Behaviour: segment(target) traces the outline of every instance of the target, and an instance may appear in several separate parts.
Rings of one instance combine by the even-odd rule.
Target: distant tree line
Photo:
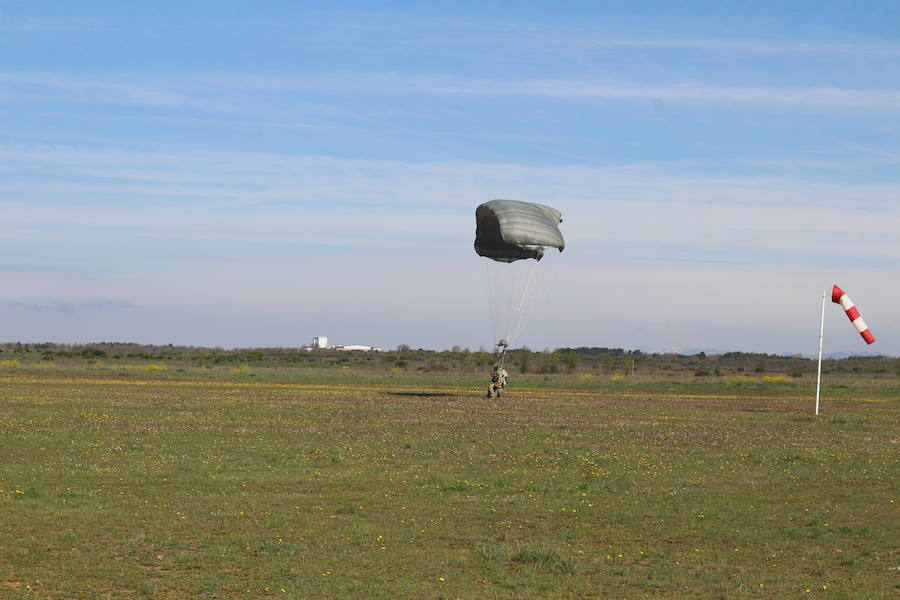
[[[497,357],[483,348],[472,350],[455,346],[449,350],[414,349],[406,344],[400,344],[395,350],[372,352],[277,347],[228,349],[187,346],[108,342],[77,344],[0,342],[0,351],[45,360],[134,360],[179,361],[191,364],[248,364],[260,366],[295,365],[314,368],[338,365],[357,365],[388,369],[409,369],[440,372],[473,373],[488,370]],[[648,353],[620,348],[578,347],[536,351],[526,348],[511,349],[506,356],[506,366],[520,373],[545,374],[587,373],[605,375],[681,373],[696,377],[743,374],[783,374],[795,377],[815,376],[816,360],[796,355],[790,356],[764,353],[732,352],[708,355],[704,352],[688,355],[669,353]],[[830,373],[900,375],[900,359],[882,356],[854,356],[849,358],[823,360],[823,372]]]

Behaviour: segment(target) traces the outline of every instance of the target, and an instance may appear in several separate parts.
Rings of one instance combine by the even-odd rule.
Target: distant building
[[[348,345],[328,346],[328,338],[325,336],[315,336],[311,345],[304,347],[308,351],[323,349],[347,351],[380,351],[381,349],[373,346],[355,345]]]
[[[381,349],[370,346],[356,345],[344,345],[342,346],[335,346],[334,348],[335,350],[350,351],[378,351]]]

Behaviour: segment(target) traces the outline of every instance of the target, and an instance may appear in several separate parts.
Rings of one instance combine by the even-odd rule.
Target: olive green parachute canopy
[[[557,225],[562,221],[560,212],[553,208],[540,204],[504,199],[496,199],[479,205],[476,210],[476,237],[474,245],[478,254],[500,262],[512,262],[518,260],[531,258],[541,260],[545,248],[554,247],[561,251],[565,248],[565,242]]]

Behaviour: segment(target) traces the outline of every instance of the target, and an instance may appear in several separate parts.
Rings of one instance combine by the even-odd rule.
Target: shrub
[[[580,359],[579,355],[574,352],[568,352],[562,355],[562,361],[569,373],[573,373],[579,363]]]
[[[528,373],[531,365],[532,352],[526,347],[518,351],[518,363],[519,369],[523,374]]]
[[[559,370],[559,363],[557,353],[551,354],[541,354],[539,364],[538,373],[544,374],[557,373]]]

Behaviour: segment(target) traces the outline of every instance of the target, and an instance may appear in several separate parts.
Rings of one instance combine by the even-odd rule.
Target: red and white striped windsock
[[[858,310],[850,299],[848,295],[835,284],[832,291],[832,301],[841,305],[850,320],[867,344],[872,344],[875,340],[874,336],[865,323]]]

